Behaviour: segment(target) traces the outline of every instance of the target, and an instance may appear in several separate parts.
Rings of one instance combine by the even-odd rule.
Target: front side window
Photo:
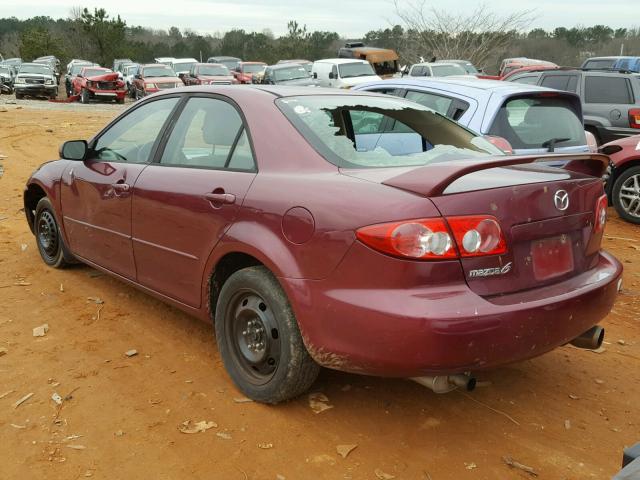
[[[585,79],[585,103],[631,104],[635,101],[631,92],[631,87],[627,78],[610,76],[587,76]]]
[[[577,75],[548,75],[543,78],[541,85],[542,86],[558,90],[575,92],[577,85]]]
[[[254,163],[242,119],[236,109],[230,104],[221,100],[209,98],[196,97],[189,100],[175,125],[166,145],[160,161],[161,164],[176,166],[208,168],[214,169],[233,168],[248,170],[254,170]]]
[[[525,76],[520,76],[509,80],[516,83],[518,83],[532,85],[536,85],[538,81],[539,77],[539,75],[523,75]]]
[[[553,143],[554,147],[564,147],[586,145],[586,140],[582,121],[574,106],[569,99],[558,96],[534,96],[536,97],[513,98],[506,101],[499,110],[490,129],[488,134],[503,137],[516,149],[548,148]]]
[[[412,67],[410,72],[410,76],[416,77],[431,76],[430,72],[429,67],[425,66],[415,66],[413,67]]]
[[[339,167],[362,168],[416,166],[439,162],[475,158],[484,158],[489,155],[499,155],[503,153],[481,137],[432,110],[406,100],[393,97],[335,96],[320,96],[287,97],[276,100],[276,104],[298,130],[323,157]]]
[[[93,149],[93,158],[98,160],[118,162],[139,163],[146,163],[150,161],[150,154],[157,137],[179,99],[175,97],[152,101],[139,107],[129,113],[118,121],[100,136]]]
[[[229,70],[223,65],[202,65],[198,67],[197,71],[199,75],[220,76],[229,76],[230,74]]]

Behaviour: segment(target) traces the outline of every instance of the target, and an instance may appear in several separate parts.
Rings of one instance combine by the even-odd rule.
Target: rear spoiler
[[[494,168],[553,161],[555,163],[565,161],[563,169],[588,175],[599,178],[603,176],[609,164],[609,157],[601,154],[555,154],[540,156],[513,156],[505,158],[496,158],[485,161],[460,161],[436,163],[415,169],[382,182],[384,184],[411,191],[419,191],[426,196],[437,196],[442,195],[448,186],[456,180],[471,173]],[[425,186],[425,178],[429,178],[429,184]]]

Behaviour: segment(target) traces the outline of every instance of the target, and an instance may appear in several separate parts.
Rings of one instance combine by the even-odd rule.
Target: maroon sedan
[[[628,222],[640,224],[640,135],[635,135],[604,144],[600,147],[600,151],[610,156],[611,164],[606,176],[606,189],[613,205],[620,216]],[[634,117],[634,124],[640,128],[640,114]]]
[[[45,164],[28,179],[24,197],[26,215],[44,262],[56,268],[80,260],[206,321],[214,321],[218,349],[231,378],[248,397],[273,404],[299,395],[312,385],[321,366],[364,374],[414,378],[440,392],[455,384],[473,388],[473,378],[461,374],[534,357],[567,343],[594,348],[602,341],[603,329],[595,325],[609,313],[620,285],[622,266],[601,248],[607,205],[600,178],[608,157],[596,154],[569,155],[564,170],[533,163],[541,157],[507,157],[484,139],[431,110],[399,98],[373,94],[290,87],[195,87],[170,90],[150,97],[128,109],[90,140],[67,141],[60,149],[61,159]]]

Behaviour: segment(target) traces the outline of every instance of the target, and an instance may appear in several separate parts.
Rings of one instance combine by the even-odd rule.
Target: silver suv
[[[58,87],[54,71],[49,67],[43,64],[35,63],[21,63],[19,70],[14,82],[15,95],[18,100],[26,96],[44,96],[52,99],[56,98]]]

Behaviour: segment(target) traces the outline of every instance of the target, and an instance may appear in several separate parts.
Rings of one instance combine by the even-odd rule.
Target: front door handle
[[[236,200],[236,196],[232,194],[228,193],[206,193],[204,196],[205,198],[214,204],[234,204]]]
[[[116,191],[121,192],[129,192],[130,190],[130,185],[126,183],[114,183],[116,184],[112,184],[112,188]]]

